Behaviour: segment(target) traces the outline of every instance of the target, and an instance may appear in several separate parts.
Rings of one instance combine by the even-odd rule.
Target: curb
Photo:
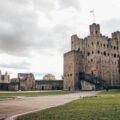
[[[11,116],[12,117],[5,118],[5,120],[14,120],[18,117],[24,115],[31,113],[37,112],[40,111],[39,109],[37,110],[35,110],[23,113]],[[47,109],[47,108],[46,107],[46,109]]]

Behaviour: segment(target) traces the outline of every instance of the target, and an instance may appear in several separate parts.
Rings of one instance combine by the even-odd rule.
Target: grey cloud
[[[0,67],[5,68],[19,69],[29,69],[30,64],[28,62],[24,61],[23,61],[19,63],[10,62],[12,63],[4,63],[0,64]]]
[[[54,10],[55,4],[52,0],[2,0],[0,6],[0,53],[5,53],[10,55],[21,56],[30,56],[32,51],[36,52],[40,54],[46,54],[53,55],[55,51],[62,52],[67,48],[65,47],[64,48],[61,46],[65,46],[67,42],[69,41],[65,41],[65,36],[67,35],[71,28],[66,25],[66,23],[56,23],[51,27],[44,27],[38,26],[39,18],[37,11],[43,14],[49,13],[50,11]],[[76,2],[71,1],[73,0],[64,0],[66,1],[60,0],[62,1],[56,0],[60,2],[61,6],[65,7],[73,5],[76,9],[78,4],[78,0],[76,0]],[[52,19],[48,19],[46,16],[46,19],[50,22],[52,22]],[[41,25],[43,24],[42,22]]]
[[[101,28],[104,28],[102,29],[103,33],[105,33],[107,35],[111,36],[111,32],[112,33],[116,31],[120,31],[120,19],[113,19],[106,21],[103,23],[102,24]]]
[[[27,11],[26,6],[23,7],[22,5],[15,3],[11,3],[7,1],[7,0],[4,1],[6,2],[3,2],[0,4],[4,6],[4,7],[1,7],[0,10],[1,15],[0,18],[0,52],[4,52],[9,54],[18,55],[28,55],[29,53],[29,48],[32,35],[33,31],[35,31],[36,27],[37,16],[34,11],[28,10]],[[15,11],[14,7],[15,8],[14,4],[18,6],[15,7],[19,6]],[[11,0],[13,1],[15,0]]]
[[[35,5],[37,9],[44,12],[48,12],[52,11],[55,7],[55,3],[54,5],[55,1],[54,3],[53,0],[32,0],[33,4]]]
[[[78,0],[58,0],[59,3],[61,8],[67,8],[72,7],[78,10],[80,10],[80,1]]]

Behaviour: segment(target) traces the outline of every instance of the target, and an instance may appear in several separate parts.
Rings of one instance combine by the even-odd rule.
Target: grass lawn
[[[76,100],[67,104],[57,107],[55,107],[47,109],[34,113],[22,116],[16,119],[19,120],[120,120],[120,90],[110,90],[107,92],[104,91],[98,94],[97,97],[87,98]]]
[[[35,96],[43,96],[52,95],[56,95],[67,94],[71,92],[64,91],[60,90],[62,91],[31,91],[27,92],[23,91],[13,92],[0,92],[0,99],[9,98],[15,97],[18,96],[24,96],[28,97]]]

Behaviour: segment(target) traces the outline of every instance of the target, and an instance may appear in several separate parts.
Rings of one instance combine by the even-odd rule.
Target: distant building
[[[0,90],[8,90],[8,85],[10,82],[10,74],[9,76],[7,72],[4,74],[2,74],[1,70],[0,72]]]
[[[13,78],[9,81],[11,81],[8,86],[8,90],[11,91],[18,91],[19,90],[19,86],[20,86],[18,78]]]
[[[63,89],[63,80],[36,80],[36,83],[35,88],[38,90],[59,90]]]
[[[2,74],[1,70],[0,72],[0,83],[9,83],[10,81],[10,74],[9,76],[7,72],[4,74]]]
[[[18,73],[19,87],[20,90],[31,90],[35,89],[35,79],[33,74],[31,73]]]

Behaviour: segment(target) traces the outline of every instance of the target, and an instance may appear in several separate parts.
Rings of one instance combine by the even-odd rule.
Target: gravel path
[[[2,120],[2,118],[7,118],[7,120],[12,120],[12,118],[17,116],[23,114],[36,111],[41,110],[47,108],[53,107],[64,104],[69,102],[83,97],[92,96],[96,94],[96,92],[77,92],[79,93],[75,93],[63,95],[46,96],[34,97],[17,97],[16,99],[12,100],[8,100],[0,101],[0,120]]]

